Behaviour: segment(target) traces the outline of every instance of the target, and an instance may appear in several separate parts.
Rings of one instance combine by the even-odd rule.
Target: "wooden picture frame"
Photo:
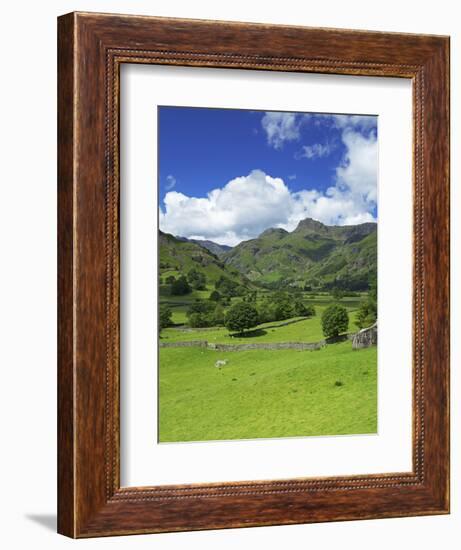
[[[449,512],[449,41],[448,37],[114,15],[71,13],[58,19],[58,127],[59,149],[58,176],[59,283],[58,348],[58,532],[71,537],[92,537],[113,535],[440,514]],[[120,487],[119,286],[119,73],[121,63],[135,63],[374,76],[406,77],[412,79],[414,112],[413,147],[414,184],[413,391],[413,471],[378,475],[145,487]]]

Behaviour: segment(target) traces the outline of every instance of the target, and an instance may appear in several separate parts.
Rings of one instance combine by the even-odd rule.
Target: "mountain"
[[[159,231],[159,258],[160,276],[171,275],[187,274],[190,269],[194,268],[206,275],[208,283],[213,283],[223,276],[241,285],[246,286],[251,285],[250,281],[236,269],[229,265],[225,266],[219,257],[206,248],[187,239],[177,238],[172,235]]]
[[[208,250],[214,254],[214,255],[219,256],[231,250],[232,246],[222,245],[209,240],[191,239],[184,237],[176,236],[177,239],[181,241],[194,243]]]
[[[315,220],[308,218],[299,222],[295,230],[291,232],[278,228],[267,229],[256,238],[251,240],[242,242],[221,256],[226,265],[239,271],[254,282],[265,284],[283,283],[299,286],[307,285],[316,288],[331,288],[336,287],[352,290],[366,290],[370,280],[376,278],[377,266],[377,224],[373,223],[345,226],[327,226]]]

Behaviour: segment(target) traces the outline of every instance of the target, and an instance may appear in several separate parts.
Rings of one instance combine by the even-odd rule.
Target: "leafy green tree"
[[[271,299],[273,303],[277,304],[289,302],[291,301],[291,297],[290,296],[287,292],[278,290],[271,295]]]
[[[231,297],[225,294],[221,294],[220,303],[224,306],[229,306],[231,303]]]
[[[335,337],[347,330],[349,325],[349,318],[347,310],[342,305],[335,304],[326,308],[322,314],[321,321],[323,333],[326,338]]]
[[[206,290],[206,278],[205,274],[198,270],[193,268],[188,271],[187,279],[192,288],[198,290]]]
[[[221,326],[224,325],[225,317],[225,311],[222,305],[218,303],[217,304],[214,310],[212,318],[213,318],[213,325]]]
[[[185,276],[180,276],[179,278],[174,281],[171,285],[171,294],[174,295],[179,295],[177,296],[185,295],[191,293],[192,290]]]
[[[237,283],[226,277],[222,276],[215,282],[215,289],[224,294],[230,297],[238,296],[241,291],[242,287]]]
[[[376,302],[377,300],[377,279],[378,278],[374,277],[370,280],[369,285],[369,297]]]
[[[255,304],[257,300],[257,291],[255,290],[253,291],[247,291],[243,296],[243,301],[248,303],[252,303]]]
[[[213,290],[210,294],[209,299],[213,301],[218,302],[221,300],[221,295],[217,290]]]
[[[210,301],[204,300],[198,300],[191,304],[187,312],[186,311],[186,316],[190,317],[189,316],[195,313],[202,314],[209,314],[213,312],[215,308],[215,304],[211,303]]]
[[[293,317],[294,313],[293,307],[289,300],[276,303],[275,308],[275,320],[284,320]]]
[[[316,313],[313,305],[306,305],[300,300],[295,300],[294,304],[293,305],[293,314],[298,317],[308,317],[315,316]]]
[[[189,325],[194,328],[198,328],[209,327],[213,325],[213,320],[211,316],[211,315],[202,314],[198,313],[193,313],[188,317]]]
[[[159,308],[159,331],[163,330],[162,329],[172,325],[172,312],[170,308],[166,305],[161,305]]]
[[[258,325],[259,323],[259,317],[256,308],[251,304],[244,302],[239,302],[231,307],[228,311],[225,317],[225,326],[231,331],[241,334],[245,331]]]
[[[185,315],[188,317],[188,324],[192,327],[206,327],[213,326],[214,322],[213,314],[215,309],[215,304],[207,300],[198,300],[191,305]]]
[[[174,276],[173,275],[169,275],[171,276],[166,277],[165,282],[168,284],[173,284],[175,281],[176,280]]]
[[[262,323],[270,322],[275,320],[275,306],[267,300],[264,300],[257,308],[260,321]]]
[[[303,317],[307,316],[307,308],[304,303],[300,300],[295,300],[295,301],[293,305],[293,314],[298,317]]]
[[[367,298],[361,302],[356,316],[355,323],[359,329],[368,327],[372,325],[376,322],[377,318],[377,279],[374,275],[369,282],[369,292]]]
[[[373,299],[369,298],[361,303],[357,313],[355,323],[359,329],[368,327],[372,325],[376,322],[377,318],[377,304]]]
[[[334,288],[332,291],[332,295],[335,300],[340,300],[345,297],[345,292],[342,290],[338,288]]]

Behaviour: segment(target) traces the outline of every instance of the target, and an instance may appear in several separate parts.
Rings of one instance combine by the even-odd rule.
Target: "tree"
[[[273,306],[274,316],[272,320],[281,320],[288,319],[294,316],[293,300],[293,296],[283,291],[278,291],[273,294],[269,298]]]
[[[257,299],[257,291],[255,290],[253,291],[247,291],[243,296],[243,301],[249,303],[256,303]]]
[[[225,294],[221,294],[220,301],[220,303],[224,306],[229,306],[231,302],[231,298],[227,295]]]
[[[323,333],[326,338],[335,337],[348,329],[349,321],[348,311],[343,306],[337,305],[332,305],[326,308],[323,313],[321,319]]]
[[[166,305],[160,305],[159,310],[159,331],[171,325],[172,323],[172,312],[170,308]]]
[[[302,317],[308,317],[315,316],[315,309],[313,305],[306,305],[300,300],[296,300],[293,305],[293,311],[295,316]]]
[[[213,290],[210,294],[209,299],[213,301],[218,302],[221,300],[221,295],[217,290]]]
[[[284,320],[293,317],[294,313],[292,304],[287,300],[288,301],[283,301],[276,304],[275,309],[275,320]]]
[[[342,290],[338,288],[334,288],[332,291],[332,295],[334,299],[339,301],[340,300],[345,297],[345,292]]]
[[[216,305],[206,300],[198,300],[191,304],[186,314],[188,317],[193,314],[197,313],[198,314],[208,314],[214,311]]]
[[[206,290],[206,278],[205,274],[201,272],[194,268],[193,268],[188,271],[187,279],[190,284],[194,289],[199,290]]]
[[[227,329],[241,334],[246,330],[254,327],[259,324],[259,318],[257,310],[251,304],[244,302],[239,302],[231,307],[228,311],[225,317],[225,325]]]
[[[266,299],[258,306],[258,312],[260,323],[270,322],[275,320],[275,306]]]
[[[174,283],[176,279],[175,278],[173,275],[169,275],[171,276],[166,277],[165,282],[170,285]]]
[[[377,318],[377,303],[370,297],[361,303],[357,313],[355,323],[359,329],[368,327],[372,325],[376,322]]]
[[[186,313],[186,315],[188,318],[189,325],[192,327],[206,327],[213,326],[214,322],[213,314],[215,309],[215,304],[209,301],[205,300],[198,300],[191,305]]]
[[[171,294],[174,295],[182,295],[189,294],[192,290],[185,276],[181,276],[171,284]]]
[[[295,300],[294,304],[293,305],[293,312],[295,316],[299,317],[303,317],[307,316],[307,309],[303,302],[300,300]]]
[[[217,304],[212,315],[213,321],[213,325],[223,325],[224,323],[225,317],[225,313],[224,309],[221,304],[217,303]]]
[[[204,314],[196,313],[192,313],[188,318],[190,327],[196,328],[200,328],[212,326],[213,323],[211,317],[208,316]]]
[[[215,289],[222,293],[231,297],[237,296],[241,290],[240,285],[234,281],[226,277],[222,276],[215,282]]]

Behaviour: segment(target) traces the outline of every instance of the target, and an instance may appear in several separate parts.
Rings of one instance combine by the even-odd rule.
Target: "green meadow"
[[[377,347],[352,351],[351,340],[340,343],[330,344],[317,351],[278,350],[216,351],[197,347],[177,348],[160,348],[159,375],[159,441],[163,442],[357,434],[377,433]],[[323,339],[321,320],[322,311],[333,302],[331,296],[325,295],[311,300],[305,297],[305,303],[315,303],[316,315],[310,318],[295,318],[261,324],[244,335],[233,335],[224,327],[195,329],[182,325],[166,328],[161,333],[161,342],[182,342],[204,340],[211,343],[224,344],[296,342],[315,342]],[[171,309],[176,323],[186,322],[187,302],[177,300]],[[340,301],[347,309],[352,320],[359,303],[358,299],[344,299]],[[227,361],[223,368],[215,368],[216,360]]]
[[[377,374],[376,347],[352,352],[350,341],[329,345],[318,351],[303,351],[285,350],[281,351],[261,350],[233,352],[219,352],[198,348],[161,348],[159,374],[159,442],[243,439],[377,433]],[[221,368],[214,367],[217,359],[226,360],[227,364]]]

